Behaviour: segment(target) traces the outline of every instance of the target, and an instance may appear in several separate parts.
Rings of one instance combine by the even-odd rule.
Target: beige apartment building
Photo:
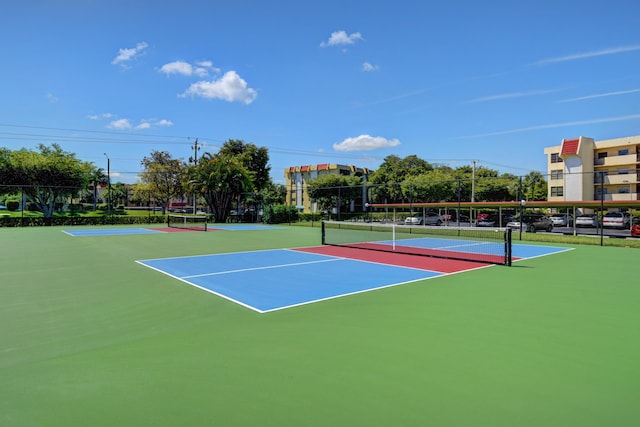
[[[564,139],[560,145],[545,148],[543,152],[547,155],[548,187],[548,202],[601,200],[610,201],[638,201],[640,192],[640,136],[636,136],[596,141],[592,138],[582,137],[572,139]]]
[[[297,206],[299,211],[303,213],[318,213],[316,203],[311,201],[308,196],[307,185],[309,181],[318,178],[319,176],[331,174],[362,176],[365,182],[372,171],[366,168],[362,168],[351,165],[331,164],[323,164],[300,166],[292,166],[285,169],[284,173],[286,182],[285,183],[287,189],[286,204],[290,206]],[[362,211],[366,202],[366,191],[363,186],[363,196],[357,200],[351,201],[351,212]]]

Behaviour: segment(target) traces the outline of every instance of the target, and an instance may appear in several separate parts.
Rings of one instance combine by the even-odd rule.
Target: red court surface
[[[475,262],[449,259],[445,259],[423,256],[401,254],[336,246],[318,246],[320,247],[296,248],[295,250],[300,251],[345,258],[403,267],[413,268],[444,273],[453,273],[492,266],[491,265]]]

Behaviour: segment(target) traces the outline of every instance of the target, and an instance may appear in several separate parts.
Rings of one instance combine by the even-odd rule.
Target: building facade
[[[350,176],[361,176],[365,182],[371,172],[369,169],[357,167],[352,165],[330,164],[316,164],[318,165],[293,166],[286,168],[284,172],[287,190],[286,203],[291,206],[296,206],[301,213],[318,213],[318,209],[315,202],[312,202],[308,196],[307,186],[309,181],[313,180],[323,175],[334,174]],[[362,198],[351,202],[351,211],[364,210],[364,206],[366,202],[366,190],[363,185],[363,193]]]
[[[544,152],[547,157],[548,187],[548,201],[578,201],[583,200],[638,201],[640,192],[640,136],[627,137],[607,140],[596,141],[592,138],[582,137],[572,139],[564,139],[560,145],[545,148]]]

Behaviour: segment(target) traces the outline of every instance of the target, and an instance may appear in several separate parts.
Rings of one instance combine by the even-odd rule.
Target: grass
[[[316,245],[319,241],[319,228],[283,226],[276,230],[107,236],[72,238],[56,227],[0,229],[3,255],[0,259],[0,426],[224,425],[305,426],[346,425],[350,426],[431,425],[466,426],[635,426],[640,415],[637,401],[640,378],[640,318],[636,263],[640,252],[633,248],[578,245],[571,251],[516,263],[513,267],[492,267],[265,314],[259,314],[134,263],[139,259]],[[327,284],[343,279],[326,272]],[[305,277],[290,277],[303,286]]]

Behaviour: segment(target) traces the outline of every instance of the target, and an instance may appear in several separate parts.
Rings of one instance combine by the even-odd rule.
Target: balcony
[[[609,156],[604,158],[594,159],[594,166],[600,166],[611,167],[629,165],[633,165],[634,170],[636,165],[640,160],[639,155],[635,153],[632,154],[624,155]]]
[[[630,200],[637,201],[635,200],[640,200],[638,196],[639,196],[639,193],[616,193],[612,194],[605,194],[605,196],[604,200],[621,201]],[[600,195],[595,195],[596,200],[599,200]]]
[[[606,185],[610,184],[614,185],[625,184],[633,184],[638,183],[638,177],[636,173],[631,173],[627,174],[605,175],[604,180],[604,184]],[[594,183],[599,184],[600,182],[600,178],[597,174],[594,180]]]

